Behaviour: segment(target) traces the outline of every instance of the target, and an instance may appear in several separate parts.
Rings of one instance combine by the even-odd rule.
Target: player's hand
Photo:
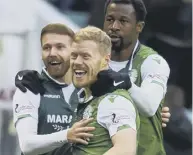
[[[68,142],[75,143],[80,143],[86,145],[88,144],[88,142],[94,135],[88,132],[91,132],[95,130],[95,127],[91,127],[87,126],[93,121],[93,118],[88,118],[90,119],[84,119],[78,122],[77,122],[68,130],[67,135]]]
[[[91,86],[92,95],[97,97],[105,94],[106,93],[115,91],[117,89],[124,89],[129,90],[127,89],[131,88],[131,83],[129,75],[127,74],[117,72],[110,69],[108,70],[104,70],[98,73],[97,77],[97,81],[93,84]]]
[[[169,107],[163,107],[162,110],[161,114],[162,118],[162,127],[166,127],[168,122],[169,122],[170,117],[171,115],[169,111]]]
[[[39,73],[37,71],[33,70],[21,70],[23,71],[19,71],[15,77],[15,83],[16,87],[20,89],[21,91],[25,93],[27,90],[28,89],[35,94],[39,94],[37,93],[43,94],[45,92],[44,87],[43,88],[41,81],[42,83],[42,80]]]

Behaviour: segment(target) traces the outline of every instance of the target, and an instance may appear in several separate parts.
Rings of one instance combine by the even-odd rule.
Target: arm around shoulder
[[[170,71],[170,69],[166,61],[162,57],[157,54],[153,54],[146,58],[143,63],[141,67],[141,74],[142,82],[140,87],[134,84],[132,84],[132,86],[129,90],[129,92],[137,107],[140,113],[141,114],[145,116],[149,117],[153,116],[156,112],[160,104],[166,93],[167,87],[167,82],[169,77]]]

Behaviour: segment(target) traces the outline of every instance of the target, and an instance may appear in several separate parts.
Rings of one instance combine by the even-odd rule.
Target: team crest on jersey
[[[132,69],[129,73],[130,78],[132,82],[136,82],[138,75],[138,73],[136,69]]]
[[[91,117],[89,116],[92,116],[93,109],[91,105],[88,105],[86,109],[84,111],[83,115],[83,119],[87,119]]]

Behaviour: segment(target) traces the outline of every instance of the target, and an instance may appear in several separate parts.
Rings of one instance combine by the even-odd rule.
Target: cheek
[[[64,51],[60,53],[59,56],[63,58],[64,61],[66,61],[70,60],[70,52]]]
[[[72,60],[71,58],[69,64],[70,62],[70,68],[73,68],[74,62],[73,58]]]
[[[134,30],[134,26],[133,28],[132,24],[129,24],[125,25],[122,29],[123,33],[127,35],[133,32]]]
[[[105,23],[104,22],[103,29],[105,32],[108,28],[107,24]]]
[[[91,66],[92,68],[93,74],[95,75],[99,72],[101,65],[101,61],[100,60],[96,61],[98,60],[94,61],[93,60]]]
[[[44,62],[47,58],[49,54],[47,53],[49,52],[42,52],[42,59]]]
[[[110,28],[111,27],[109,23],[105,22],[104,21],[103,30],[103,31],[108,32],[108,31]]]

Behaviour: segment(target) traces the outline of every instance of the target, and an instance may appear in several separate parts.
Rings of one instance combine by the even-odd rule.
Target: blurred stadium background
[[[102,28],[104,15],[102,9],[106,0],[0,0],[0,155],[20,155],[20,150],[18,145],[17,136],[12,121],[12,97],[15,90],[14,79],[17,72],[22,69],[34,69],[41,71],[42,64],[41,59],[39,35],[42,27],[49,23],[58,22],[66,24],[75,31],[89,24]],[[166,105],[170,107],[172,116],[168,125],[164,130],[164,138],[167,155],[188,155],[192,154],[192,0],[144,0],[148,11],[145,28],[140,37],[141,42],[157,50],[169,63],[171,70],[171,74],[168,85],[168,92],[166,96]]]

